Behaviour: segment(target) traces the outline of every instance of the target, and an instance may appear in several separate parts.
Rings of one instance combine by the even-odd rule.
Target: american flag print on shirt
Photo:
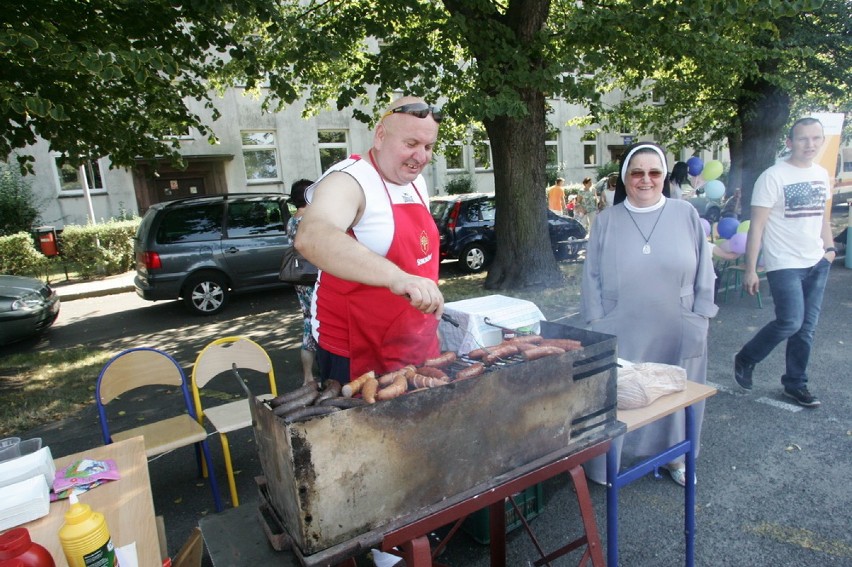
[[[785,218],[801,218],[806,217],[821,216],[824,211],[826,199],[826,187],[824,183],[820,181],[811,181],[785,185],[783,189],[785,200]]]

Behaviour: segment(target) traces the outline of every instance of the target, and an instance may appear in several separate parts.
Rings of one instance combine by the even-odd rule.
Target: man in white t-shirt
[[[752,197],[743,285],[748,294],[755,295],[759,285],[756,265],[761,249],[777,318],[762,328],[734,357],[734,375],[738,385],[749,391],[752,387],[752,375],[755,365],[763,360],[780,343],[786,340],[786,372],[781,378],[784,395],[807,407],[818,407],[821,403],[808,389],[807,367],[830,266],[835,256],[830,221],[830,183],[827,171],[813,161],[824,142],[823,126],[815,117],[796,120],[788,133],[786,145],[791,152],[788,159],[777,163],[762,173],[755,183]]]

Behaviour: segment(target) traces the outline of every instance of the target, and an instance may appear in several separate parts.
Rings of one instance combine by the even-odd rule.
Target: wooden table
[[[113,544],[118,548],[135,542],[139,567],[154,567],[162,565],[147,462],[143,440],[141,436],[64,457],[54,460],[57,471],[83,457],[98,460],[114,459],[121,475],[121,480],[107,482],[79,496],[79,501],[90,506],[93,510],[104,514]],[[64,514],[69,508],[68,499],[51,503],[48,516],[25,524],[33,540],[46,548],[54,559],[57,567],[68,567],[59,539],[59,531],[64,523]]]
[[[693,405],[708,398],[718,391],[714,388],[703,384],[687,381],[687,388],[683,391],[661,397],[648,406],[632,410],[618,410],[617,419],[626,425],[627,433],[681,410],[685,411],[685,440],[680,442],[626,470],[620,471],[616,469],[617,456],[613,445],[607,454],[607,565],[618,566],[618,489],[672,461],[680,455],[685,455],[686,467],[686,485],[684,489],[684,517],[686,549],[685,554],[685,565],[692,567],[694,560],[695,508],[695,449],[698,444],[694,424]]]

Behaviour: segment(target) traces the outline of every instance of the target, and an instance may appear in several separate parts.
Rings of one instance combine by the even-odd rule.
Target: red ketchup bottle
[[[15,528],[0,536],[0,567],[55,567],[55,562],[47,550],[42,546],[32,541],[27,528]]]

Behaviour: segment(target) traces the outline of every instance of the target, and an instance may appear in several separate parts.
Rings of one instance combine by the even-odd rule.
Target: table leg
[[[685,435],[688,442],[688,449],[685,454],[686,468],[685,507],[685,536],[686,540],[685,563],[687,567],[692,567],[694,563],[695,512],[695,502],[696,498],[695,491],[695,454],[698,441],[696,437],[694,418],[694,408],[688,405],[685,409]]]
[[[505,567],[506,563],[506,514],[505,510],[506,504],[506,500],[504,499],[489,506],[490,538],[490,552],[491,558],[490,563],[491,567]]]
[[[403,543],[400,546],[401,555],[404,560],[407,567],[432,567],[431,547],[427,536],[424,535]]]
[[[607,565],[617,567],[618,563],[618,473],[616,466],[618,458],[616,445],[614,442],[607,451],[606,466],[607,490],[606,507],[607,505]]]
[[[604,563],[600,539],[598,531],[593,508],[584,471],[580,465],[571,469],[570,472],[574,485],[583,523],[587,548],[586,553],[590,556],[593,567],[604,567]]]

